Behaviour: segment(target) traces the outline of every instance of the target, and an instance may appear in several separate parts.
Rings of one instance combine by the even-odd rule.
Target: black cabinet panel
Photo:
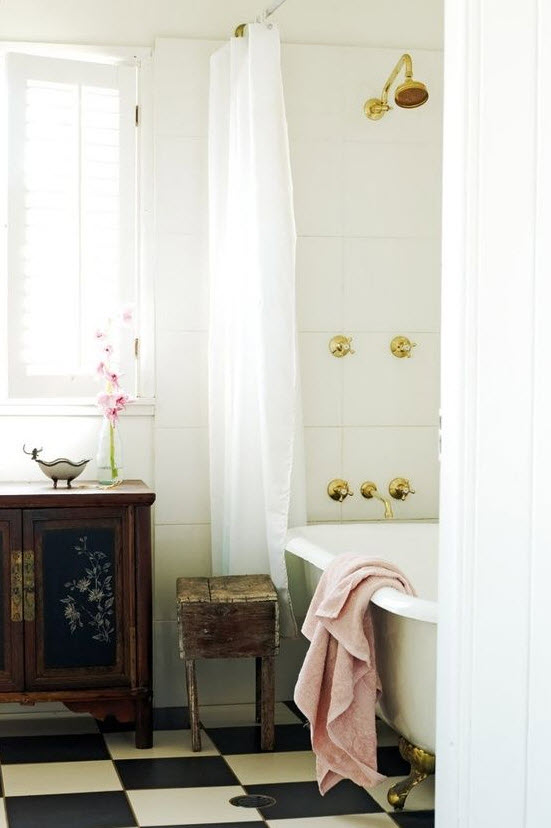
[[[82,525],[77,529],[45,529],[42,540],[42,573],[44,632],[44,668],[112,666],[116,663],[117,618],[116,598],[118,577],[116,555],[116,538],[114,529]]]

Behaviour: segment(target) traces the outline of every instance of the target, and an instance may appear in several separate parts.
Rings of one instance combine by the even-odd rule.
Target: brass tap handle
[[[410,481],[401,477],[399,477],[392,480],[389,485],[389,494],[395,499],[405,501],[409,494],[415,494],[415,491],[411,485]]]
[[[390,349],[393,355],[397,358],[403,359],[404,358],[411,358],[412,354],[412,349],[416,347],[417,343],[410,341],[406,336],[395,336],[390,343]]]
[[[348,481],[341,479],[335,479],[330,481],[327,487],[327,494],[335,501],[342,503],[346,497],[354,495],[354,492],[350,489]]]
[[[355,350],[351,347],[352,337],[347,337],[343,335],[336,335],[329,341],[329,349],[334,357],[341,358],[349,354],[354,354]]]

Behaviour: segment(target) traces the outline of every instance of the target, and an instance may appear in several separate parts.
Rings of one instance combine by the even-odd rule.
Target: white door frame
[[[545,0],[446,0],[444,129],[441,544],[437,725],[437,828],[536,828],[541,822],[541,804],[548,785],[546,764],[551,735],[551,488],[547,479],[551,468],[551,106],[551,3]]]

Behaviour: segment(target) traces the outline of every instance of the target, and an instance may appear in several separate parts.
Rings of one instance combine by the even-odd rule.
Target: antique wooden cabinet
[[[150,508],[156,496],[140,481],[129,481],[116,488],[103,490],[86,481],[70,489],[53,489],[49,483],[0,483],[0,701],[34,704],[39,701],[61,701],[72,711],[89,712],[100,720],[111,714],[123,722],[136,721],[136,746],[144,748],[152,745],[151,631],[152,627]]]

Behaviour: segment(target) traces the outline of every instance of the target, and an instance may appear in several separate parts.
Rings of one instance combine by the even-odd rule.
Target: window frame
[[[11,52],[25,55],[99,63],[135,65],[138,69],[137,122],[136,231],[136,285],[135,308],[136,323],[135,402],[126,410],[132,417],[154,414],[154,339],[153,230],[153,112],[152,47],[83,46],[64,44],[28,43],[0,41],[0,62]],[[0,194],[0,341],[0,416],[75,415],[88,416],[98,412],[94,397],[17,398],[9,396],[8,379],[8,299],[7,242],[8,234],[7,211],[7,193],[4,187],[4,193]],[[0,117],[7,116],[7,101],[3,97],[0,103]],[[6,148],[1,140],[0,153],[5,154]]]

